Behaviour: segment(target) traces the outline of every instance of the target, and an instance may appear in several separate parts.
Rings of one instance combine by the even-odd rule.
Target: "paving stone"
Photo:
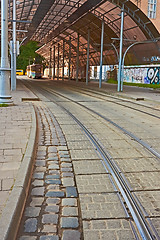
[[[71,172],[63,172],[62,175],[62,177],[73,177],[75,175]]]
[[[21,240],[37,240],[37,236],[22,236],[18,239]]]
[[[133,189],[134,190],[138,190],[136,191],[143,190],[159,190],[160,175],[158,170],[157,172],[153,171],[155,172],[146,172],[130,173],[126,173],[125,175],[126,179],[132,184],[130,184]]]
[[[64,162],[60,165],[65,168],[68,167],[72,167],[72,164],[70,163],[66,163]]]
[[[81,235],[79,231],[77,230],[64,230],[62,236],[62,240],[80,240],[81,239]]]
[[[59,156],[62,158],[70,158],[70,155],[66,154],[66,155],[63,154]]]
[[[81,210],[83,219],[98,219],[105,218],[103,219],[120,218],[124,218],[127,216],[126,215],[123,208],[118,196],[116,193],[102,193],[100,194],[80,194],[80,198]]]
[[[34,196],[43,196],[44,194],[44,187],[36,187],[32,189],[31,195]]]
[[[62,191],[48,191],[45,196],[48,197],[64,197],[65,195],[66,194]]]
[[[52,160],[58,161],[58,156],[51,156],[53,157],[49,157],[48,156],[47,161],[54,161]]]
[[[104,173],[105,175],[106,171],[104,167],[101,162],[102,161],[97,160],[93,161],[94,160],[84,160],[80,161],[74,161],[74,171],[76,175],[81,174],[95,174],[100,173],[98,174]]]
[[[31,201],[30,206],[41,206],[44,200],[44,198],[40,197],[34,198],[33,196],[32,198],[32,203]]]
[[[99,231],[91,230],[85,230],[84,233],[84,239],[87,240],[92,240],[90,239],[95,240],[100,240],[100,235]],[[112,240],[117,240],[116,236],[114,234]],[[109,239],[110,240],[110,235],[109,234],[107,238],[106,239],[106,240]],[[104,238],[103,240],[105,240]]]
[[[46,171],[46,167],[44,167],[40,166],[42,167],[37,167],[35,168],[35,172],[45,172]]]
[[[76,176],[76,180],[77,186],[79,193],[93,193],[98,192],[96,193],[109,192],[114,192],[114,188],[109,178],[107,173],[105,174],[100,174],[84,175],[82,176],[78,175]]]
[[[49,225],[45,224],[44,226],[43,224],[43,228],[41,232],[52,233],[56,233],[57,231],[57,225]]]
[[[59,204],[60,202],[60,198],[47,198],[46,201],[46,203],[50,205],[55,204]]]
[[[95,150],[89,149],[84,149],[82,150],[70,150],[70,152],[72,160],[76,160],[74,161],[82,159],[84,159],[82,160],[89,159],[87,160],[94,159],[92,160],[99,159],[99,157],[96,153]]]
[[[58,156],[57,153],[58,152],[54,153],[48,153],[48,158],[51,157],[57,157]]]
[[[47,224],[57,224],[58,220],[58,215],[56,214],[46,214],[42,215],[42,223]]]
[[[55,184],[54,185],[52,184],[47,186],[47,190],[58,190],[56,191],[60,190],[60,186]]]
[[[77,197],[77,192],[76,187],[66,187],[66,197]]]
[[[44,173],[42,172],[36,172],[33,174],[33,178],[38,179],[43,179],[44,177]]]
[[[43,186],[44,185],[44,181],[42,180],[37,180],[37,179],[33,181],[32,184],[34,186]]]
[[[57,148],[53,146],[49,146],[51,147],[48,147],[48,153],[56,153],[57,152]]]
[[[38,239],[43,240],[59,240],[59,237],[57,236],[50,235],[46,235],[44,236],[40,236],[40,238]]]
[[[30,217],[35,217],[39,216],[39,215],[41,208],[39,207],[27,207],[25,211],[25,216]]]
[[[60,185],[61,184],[61,180],[57,179],[49,179],[44,181],[46,182],[44,183],[49,184],[55,184]]]
[[[72,172],[74,170],[71,168],[61,168],[61,171],[64,172]]]
[[[60,150],[58,151],[59,155],[68,155],[69,154],[68,150]]]
[[[71,198],[66,198],[62,199],[62,206],[77,206],[77,199]]]
[[[63,207],[62,211],[62,215],[65,216],[78,216],[78,208],[76,207]]]
[[[58,166],[59,162],[58,160],[50,160],[52,161],[47,161],[47,164],[50,165],[57,164]]]
[[[59,179],[60,177],[59,173],[58,175],[54,174],[55,175],[48,175],[47,174],[46,179]]]
[[[160,191],[139,191],[141,192],[136,192],[135,194],[136,196],[139,200],[143,206],[143,207],[146,211],[149,217],[160,217]]]
[[[58,170],[49,170],[49,174],[60,174],[60,171]]]
[[[78,219],[77,217],[62,217],[60,221],[61,221],[61,227],[64,228],[77,228],[79,226]]]
[[[71,186],[75,186],[75,183],[73,178],[69,177],[65,178],[62,178],[62,183],[64,187]]]
[[[60,161],[63,162],[71,162],[71,159],[69,158],[64,158],[60,157]]]
[[[46,206],[45,209],[46,212],[51,212],[58,213],[59,211],[59,206],[55,205],[51,205],[53,206]]]
[[[59,170],[59,165],[57,164],[52,164],[48,166],[48,169],[51,170],[52,169]]]
[[[35,165],[38,166],[45,166],[46,162],[43,160],[36,160]]]
[[[68,150],[66,146],[59,146],[57,147],[58,151],[63,151]]]
[[[150,219],[158,234],[160,237],[160,223],[159,225],[160,221],[160,217],[155,217],[157,218],[150,218]]]
[[[45,156],[46,155],[46,151],[42,151],[38,149],[37,153],[37,157],[41,156]]]
[[[14,181],[14,179],[5,179],[1,180],[2,185],[1,183],[0,185],[2,186],[0,186],[0,190],[4,191],[9,190],[13,187]]]
[[[37,219],[35,218],[31,218],[29,219],[28,219],[25,221],[24,232],[31,232],[29,233],[34,232],[37,230]]]

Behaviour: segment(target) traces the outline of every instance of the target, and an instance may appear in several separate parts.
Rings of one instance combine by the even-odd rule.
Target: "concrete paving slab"
[[[83,220],[85,219],[89,220],[90,219],[105,219],[122,218],[126,218],[126,215],[121,203],[119,200],[119,198],[116,193],[101,193],[99,194],[80,194],[80,201],[82,214],[82,218]]]
[[[114,189],[112,184],[108,176],[108,174],[94,174],[90,175],[77,175],[76,177],[76,181],[79,193],[99,193],[110,192],[114,192]]]
[[[73,165],[75,174],[78,175],[97,174],[104,173],[105,175],[106,171],[101,161],[99,160],[89,160],[85,159],[87,160],[75,161],[73,161]]]

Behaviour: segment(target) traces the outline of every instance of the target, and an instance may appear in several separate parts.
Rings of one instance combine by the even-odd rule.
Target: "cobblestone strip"
[[[61,129],[58,123],[49,110],[40,103],[37,103],[36,110],[39,122],[39,140],[36,160],[35,161],[35,167],[32,179],[30,193],[27,202],[20,228],[17,239],[20,240],[66,240],[78,240],[83,239],[81,226],[82,226],[80,210],[79,209],[79,202],[75,182],[72,163],[69,152],[67,148],[65,139]]]

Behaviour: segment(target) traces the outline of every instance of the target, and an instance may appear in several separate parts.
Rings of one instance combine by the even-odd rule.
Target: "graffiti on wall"
[[[124,68],[124,81],[127,82],[139,83],[152,84],[160,84],[160,66],[156,67],[155,66],[147,67],[139,67],[135,66],[137,67]]]
[[[160,68],[149,68],[147,72],[147,76],[150,81],[151,84],[159,84],[159,79],[160,81],[159,77],[160,79]]]

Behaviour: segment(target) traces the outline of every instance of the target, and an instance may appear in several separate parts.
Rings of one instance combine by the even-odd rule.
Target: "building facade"
[[[148,17],[153,23],[155,25],[159,32],[160,32],[160,0],[130,0],[139,7]]]

